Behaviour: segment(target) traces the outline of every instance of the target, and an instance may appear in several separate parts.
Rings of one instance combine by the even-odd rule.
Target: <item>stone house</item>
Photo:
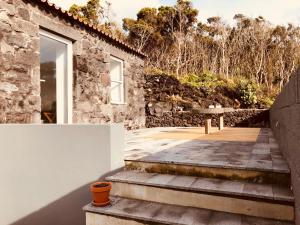
[[[146,56],[120,40],[89,24],[45,0],[0,0],[0,123],[56,123],[60,124],[75,123],[114,123],[123,122],[129,130],[145,126],[145,109],[143,85],[143,60]]]

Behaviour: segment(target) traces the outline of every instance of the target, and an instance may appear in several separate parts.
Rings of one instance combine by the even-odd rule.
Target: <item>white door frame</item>
[[[44,30],[40,30],[39,34],[46,37],[62,43],[66,44],[67,48],[67,76],[66,78],[62,76],[57,75],[62,73],[57,73],[56,82],[57,89],[56,91],[56,95],[57,107],[56,105],[57,110],[56,114],[57,118],[57,123],[60,124],[69,123],[67,124],[72,124],[73,110],[73,89],[72,91],[73,83],[73,46],[72,41],[69,40]],[[65,99],[65,88],[67,88],[67,121],[64,121],[65,109],[66,104]],[[57,65],[61,64],[63,59],[59,58],[57,60]]]

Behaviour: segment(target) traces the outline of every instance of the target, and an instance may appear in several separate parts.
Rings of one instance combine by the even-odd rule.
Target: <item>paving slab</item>
[[[151,128],[147,129],[142,129],[138,131],[128,131],[126,138],[127,142],[125,152],[125,160],[129,161],[152,162],[171,163],[176,164],[187,165],[206,166],[218,168],[227,168],[253,170],[266,171],[282,173],[290,173],[288,165],[281,153],[277,143],[273,137],[272,130],[265,128],[226,128],[222,131],[214,130],[212,134],[205,135],[204,128]]]

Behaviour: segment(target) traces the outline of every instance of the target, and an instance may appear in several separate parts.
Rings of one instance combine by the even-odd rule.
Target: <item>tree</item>
[[[75,4],[74,4],[70,7],[69,12],[85,21],[94,25],[98,25],[100,23],[99,19],[102,17],[103,13],[103,9],[100,4],[100,0],[89,0],[85,6],[79,6]]]
[[[69,12],[86,22],[92,24],[105,32],[110,34],[124,41],[126,40],[125,34],[124,33],[117,25],[113,20],[112,18],[112,14],[111,3],[107,1],[101,2],[103,1],[97,0],[89,0],[86,5],[82,6],[77,6],[79,5],[74,4],[70,7]]]
[[[192,7],[191,1],[182,0],[178,0],[176,6],[163,6],[158,9],[150,8],[143,8],[138,12],[136,20],[125,18],[123,21],[123,28],[129,33],[128,37],[128,41],[140,50],[144,51],[150,55],[151,55],[153,65],[167,62],[168,70],[175,70],[178,77],[185,65],[185,60],[187,56],[187,43],[189,39],[190,32],[196,24],[197,20],[198,11]],[[160,53],[164,52],[164,54]]]

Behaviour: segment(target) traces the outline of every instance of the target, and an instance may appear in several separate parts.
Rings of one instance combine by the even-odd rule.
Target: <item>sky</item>
[[[300,0],[193,0],[193,6],[199,10],[199,21],[205,22],[207,18],[214,16],[220,16],[229,23],[232,23],[234,15],[240,13],[253,17],[262,16],[272,23],[278,25],[276,24],[284,25],[288,23],[292,23],[296,25],[300,25]],[[114,16],[113,19],[121,25],[122,23],[122,18],[136,18],[136,14],[142,7],[158,7],[162,5],[174,5],[177,0],[107,0],[112,3],[112,8]],[[65,9],[68,9],[73,3],[80,5],[85,4],[87,0],[49,0],[52,2]]]

